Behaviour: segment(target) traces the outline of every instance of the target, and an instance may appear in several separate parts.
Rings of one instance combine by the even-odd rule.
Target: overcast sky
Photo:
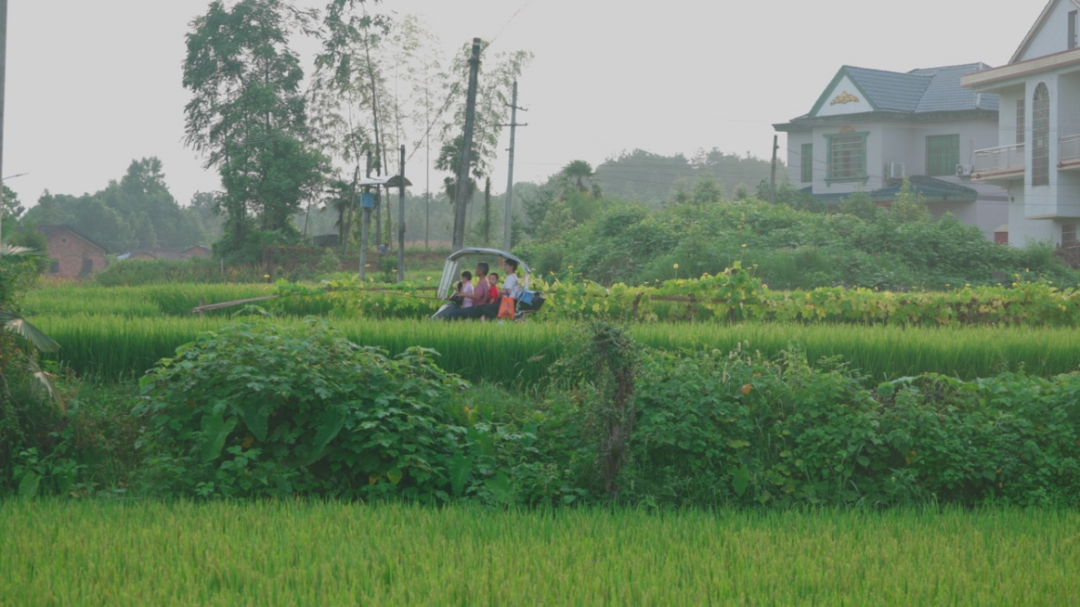
[[[530,109],[518,119],[531,125],[518,131],[516,179],[540,181],[574,158],[598,164],[610,156],[637,148],[664,154],[716,148],[729,153],[769,156],[774,124],[806,113],[842,64],[898,71],[981,61],[995,66],[1006,63],[1045,5],[1042,0],[984,3],[937,0],[909,0],[903,3],[850,0],[789,1],[671,0],[650,3],[606,0],[385,0],[374,10],[419,15],[446,46],[446,55],[473,37],[496,38],[493,50],[530,50],[537,58],[521,80],[521,104]],[[216,173],[202,169],[199,157],[183,145],[184,106],[189,97],[181,85],[184,38],[192,18],[204,12],[209,0],[9,0],[4,175],[30,174],[6,181],[28,207],[45,191],[72,194],[97,191],[122,175],[133,158],[161,157],[171,191],[185,205],[195,191],[220,189]],[[505,188],[505,151],[492,178],[498,192]],[[423,171],[422,153],[407,170]],[[299,5],[320,6],[323,0],[297,0]]]

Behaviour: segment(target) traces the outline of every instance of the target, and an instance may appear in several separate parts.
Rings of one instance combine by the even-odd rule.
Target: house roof
[[[78,236],[89,243],[99,248],[105,253],[108,249],[93,239],[89,237],[67,224],[57,224],[55,225],[41,225],[37,226],[37,230],[46,236],[47,238],[58,232],[66,230]]]
[[[1067,0],[1050,0],[1044,8],[1042,12],[1010,60],[1009,64],[1017,63],[1021,61],[1024,54],[1053,13],[1053,11],[1059,2]],[[1080,0],[1070,0],[1075,5],[1080,8]]]
[[[974,202],[978,197],[978,192],[971,188],[931,177],[918,175],[907,178],[914,192],[924,197],[929,202]],[[892,201],[901,191],[903,184],[899,182],[894,185],[869,192],[871,199],[875,202],[885,202]],[[813,194],[816,199],[828,204],[838,203],[851,194],[830,194]],[[803,188],[802,192],[812,195],[812,188]]]
[[[119,256],[118,259],[122,260],[134,257],[143,256],[158,259],[186,259],[190,257],[193,250],[201,248],[211,250],[204,245],[196,245],[189,247],[155,248],[140,248],[132,249]]]
[[[815,116],[844,77],[848,78],[862,93],[875,111],[913,114],[978,110],[999,111],[998,95],[978,94],[961,86],[960,80],[963,75],[990,68],[981,62],[960,65],[918,69],[903,73],[845,65],[841,68],[808,115],[800,118]]]

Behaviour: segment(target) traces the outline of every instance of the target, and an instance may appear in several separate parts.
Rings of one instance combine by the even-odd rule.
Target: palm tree
[[[6,331],[13,334],[41,352],[54,352],[61,348],[59,344],[0,300],[0,325]],[[35,357],[31,356],[27,358],[27,370],[42,386],[50,397],[63,409],[64,403],[52,382],[52,376],[40,368]],[[38,252],[29,248],[4,244],[0,248],[0,264],[20,263],[42,255]],[[10,228],[5,227],[4,231],[10,233]],[[6,378],[0,376],[0,380],[6,382]]]
[[[565,166],[558,175],[558,186],[561,193],[561,198],[565,199],[567,192],[573,189],[581,193],[591,193],[596,198],[602,198],[601,187],[596,180],[597,176],[592,167],[588,162],[581,160],[574,160]]]

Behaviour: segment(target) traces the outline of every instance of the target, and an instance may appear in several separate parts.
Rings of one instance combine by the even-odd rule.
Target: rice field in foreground
[[[747,325],[657,324],[630,326],[631,335],[645,345],[667,349],[686,348],[731,350],[741,343],[770,357],[797,344],[811,360],[839,355],[876,380],[936,372],[969,380],[1023,367],[1029,374],[1048,375],[1070,372],[1080,367],[1080,329],[1030,328],[913,328],[756,323]],[[441,354],[440,365],[471,380],[536,383],[548,376],[548,367],[561,353],[560,341],[575,329],[574,325],[551,323],[512,325],[399,320],[331,319],[330,323],[358,344],[383,347],[394,354],[416,345],[433,348]],[[114,316],[71,315],[29,318],[63,346],[57,357],[80,374],[112,379],[140,375],[161,358],[173,355],[176,348],[195,339],[201,333],[235,321],[228,318],[169,317],[141,318]],[[280,319],[275,322],[296,323],[297,319]]]
[[[439,509],[397,505],[374,506],[304,502],[132,504],[48,501],[0,503],[0,602],[6,606],[89,605],[675,605],[730,604],[781,605],[1071,605],[1080,597],[1080,513],[1030,510],[768,513],[739,512],[658,514],[588,510],[549,512],[495,512],[455,507]]]

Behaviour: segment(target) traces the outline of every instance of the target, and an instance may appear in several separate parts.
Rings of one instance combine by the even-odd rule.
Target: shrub
[[[811,366],[799,352],[790,352],[772,361],[738,350],[726,354],[715,350],[701,353],[650,353],[637,386],[637,419],[624,487],[635,487],[636,494],[628,498],[644,502],[699,506],[815,504],[881,506],[938,501],[971,505],[991,500],[1023,505],[1078,505],[1080,499],[1080,373],[1046,379],[1011,373],[969,382],[933,374],[903,378],[872,387],[836,359]]]
[[[450,458],[465,431],[450,415],[456,392],[466,384],[432,364],[433,351],[411,348],[394,360],[378,349],[358,347],[321,322],[310,321],[306,326],[284,326],[267,323],[230,325],[179,349],[175,358],[164,360],[141,381],[143,396],[133,412],[144,419],[148,429],[140,445],[147,451],[145,479],[151,492],[184,495],[236,497],[301,493],[352,498],[373,498],[392,495],[429,502],[448,498]]]

